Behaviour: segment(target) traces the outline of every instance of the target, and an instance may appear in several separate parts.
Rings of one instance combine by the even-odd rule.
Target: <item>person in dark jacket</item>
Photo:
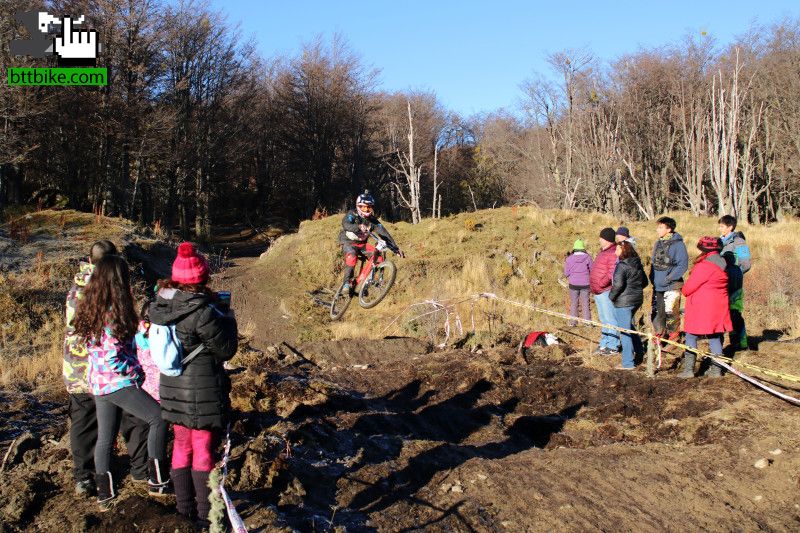
[[[697,348],[698,338],[703,337],[708,339],[710,350],[714,355],[722,355],[722,340],[724,333],[733,330],[728,304],[728,286],[727,261],[718,254],[723,249],[720,238],[708,236],[700,239],[697,246],[702,253],[695,261],[694,266],[688,279],[682,289],[682,293],[686,297],[684,329],[686,335],[685,344],[692,348]],[[689,378],[694,376],[695,353],[687,351],[684,356],[684,370],[679,376]],[[712,363],[705,374],[710,377],[721,377],[721,368]]]
[[[182,243],[172,267],[172,279],[160,281],[156,299],[150,306],[150,320],[153,324],[174,325],[185,354],[190,353],[202,344],[205,348],[184,367],[181,375],[173,377],[161,374],[159,389],[163,419],[173,424],[174,440],[171,475],[175,491],[178,513],[197,520],[199,524],[206,526],[210,509],[208,479],[215,462],[213,453],[225,424],[229,401],[230,382],[222,364],[234,356],[237,350],[237,324],[232,312],[220,309],[215,295],[207,286],[210,272],[207,261],[196,252],[192,243]]]
[[[730,215],[725,215],[719,219],[718,223],[723,247],[720,254],[728,262],[729,284],[729,300],[730,312],[733,329],[730,334],[730,340],[732,351],[748,349],[748,342],[743,314],[744,295],[743,288],[743,276],[751,269],[751,256],[749,247],[742,232],[736,231],[737,219]]]
[[[657,220],[656,230],[658,238],[654,246],[651,261],[650,281],[653,285],[652,323],[655,332],[672,340],[678,337],[680,330],[680,290],[683,284],[683,277],[688,269],[688,254],[685,244],[681,235],[675,232],[677,224],[675,220],[669,217],[662,217]]]
[[[568,282],[570,301],[570,315],[574,317],[578,317],[578,307],[580,302],[582,318],[586,320],[591,320],[591,311],[589,307],[589,275],[592,265],[592,257],[586,252],[584,240],[578,239],[573,243],[573,249],[567,256],[564,264],[563,273]],[[568,326],[573,327],[578,323],[574,321],[570,321]]]
[[[609,297],[615,265],[617,261],[615,253],[615,232],[612,228],[608,227],[601,230],[599,240],[601,251],[594,260],[590,273],[590,290],[595,296],[595,302],[600,322],[614,326],[615,322],[613,306]],[[599,346],[595,353],[599,355],[613,355],[619,352],[620,345],[620,337],[618,331],[608,328],[602,328]]]
[[[630,241],[625,240],[617,243],[615,252],[618,259],[614,272],[612,284],[609,297],[614,307],[614,314],[616,326],[634,331],[633,318],[636,312],[642,305],[644,296],[643,292],[648,283],[641,261],[633,245]],[[633,334],[621,333],[622,361],[618,369],[629,370],[634,368],[635,356],[640,356],[644,353],[640,337]]]
[[[402,257],[402,253],[390,234],[374,214],[375,199],[367,189],[356,199],[356,209],[347,212],[344,216],[342,222],[342,229],[339,235],[339,241],[342,246],[345,259],[344,280],[345,288],[350,290],[354,288],[353,278],[355,267],[359,258],[363,256],[365,252],[371,255],[375,247],[367,242],[371,232],[383,239]]]

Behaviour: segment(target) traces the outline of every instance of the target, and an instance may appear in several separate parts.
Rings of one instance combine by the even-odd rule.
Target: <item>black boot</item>
[[[209,528],[208,516],[210,511],[210,503],[209,498],[211,490],[208,485],[210,472],[191,470],[191,474],[195,492],[197,515],[197,526]]]
[[[684,366],[683,370],[679,376],[683,378],[690,378],[694,377],[694,367],[696,359],[696,354],[692,352],[684,352]]]
[[[157,496],[163,496],[169,493],[169,476],[166,464],[156,459],[149,459],[148,464],[149,479],[148,482],[148,491],[150,495]]]
[[[100,511],[103,512],[108,511],[112,506],[113,502],[117,495],[114,489],[113,478],[111,472],[107,472],[100,474],[96,474],[97,500]]]
[[[193,520],[196,514],[195,509],[195,500],[193,483],[190,468],[171,469],[171,478],[173,485],[176,498],[176,505],[178,513],[187,518]]]

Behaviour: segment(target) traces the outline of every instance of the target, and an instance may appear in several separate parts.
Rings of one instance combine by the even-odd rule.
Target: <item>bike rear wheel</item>
[[[343,316],[349,305],[352,299],[352,296],[349,289],[345,290],[343,283],[334,295],[330,308],[330,316],[332,320],[338,320]]]
[[[387,260],[375,266],[374,272],[371,280],[365,280],[362,285],[359,291],[359,303],[362,308],[369,309],[376,306],[386,295],[394,283],[396,275],[396,267],[390,260]]]

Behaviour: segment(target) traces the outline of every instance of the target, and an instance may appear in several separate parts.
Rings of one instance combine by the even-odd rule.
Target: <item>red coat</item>
[[[708,255],[694,266],[682,289],[682,294],[687,298],[685,306],[684,331],[697,335],[705,335],[728,332],[733,329],[729,311],[728,290],[728,276],[725,270],[725,260],[715,252]]]
[[[611,289],[613,275],[617,261],[617,257],[615,253],[616,246],[610,246],[598,254],[593,263],[590,272],[590,289],[593,294],[600,294]]]

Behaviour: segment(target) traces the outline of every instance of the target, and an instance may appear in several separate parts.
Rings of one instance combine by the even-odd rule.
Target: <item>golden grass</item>
[[[64,302],[78,264],[78,258],[85,256],[91,243],[100,239],[109,239],[121,247],[124,242],[124,236],[133,229],[132,224],[124,219],[102,217],[70,210],[45,210],[20,214],[8,221],[4,228],[12,227],[27,236],[27,243],[44,247],[35,256],[30,268],[25,271],[0,274],[0,386],[14,388],[52,387],[59,384],[61,377],[62,347],[64,332]],[[46,244],[43,238],[50,238]]]
[[[282,298],[282,310],[299,320],[308,338],[379,337],[392,334],[430,335],[430,318],[417,325],[406,323],[411,318],[433,308],[420,306],[404,311],[411,304],[431,299],[445,302],[472,294],[487,291],[558,311],[566,311],[567,292],[557,283],[565,255],[576,238],[583,238],[593,256],[599,251],[598,237],[601,227],[627,225],[636,239],[647,270],[655,236],[655,222],[617,220],[606,214],[518,207],[465,213],[438,220],[425,220],[416,226],[403,222],[387,226],[406,253],[407,259],[392,258],[398,266],[397,282],[385,301],[373,310],[361,310],[354,301],[341,323],[329,324],[325,308],[311,305],[306,292],[321,288],[335,289],[341,281],[341,260],[337,238],[342,215],[302,223],[298,233],[281,238],[270,252],[254,266],[253,275],[265,279],[261,289]],[[800,224],[793,219],[768,226],[741,226],[752,249],[754,268],[746,277],[747,303],[745,314],[750,334],[760,334],[763,329],[780,329],[800,336],[800,312],[792,299],[800,270],[780,260],[788,253],[781,245],[793,242],[800,229]],[[466,329],[474,316],[478,331],[492,331],[492,336],[507,335],[510,330],[553,329],[563,325],[562,321],[524,310],[507,308],[488,302],[481,302],[472,310],[468,304],[456,309]],[[677,231],[685,237],[691,258],[697,255],[695,244],[700,236],[717,234],[716,217],[695,217],[688,213],[669,213],[678,221]],[[443,335],[444,313],[435,317],[438,339]],[[401,313],[402,317],[390,329],[385,327]]]

